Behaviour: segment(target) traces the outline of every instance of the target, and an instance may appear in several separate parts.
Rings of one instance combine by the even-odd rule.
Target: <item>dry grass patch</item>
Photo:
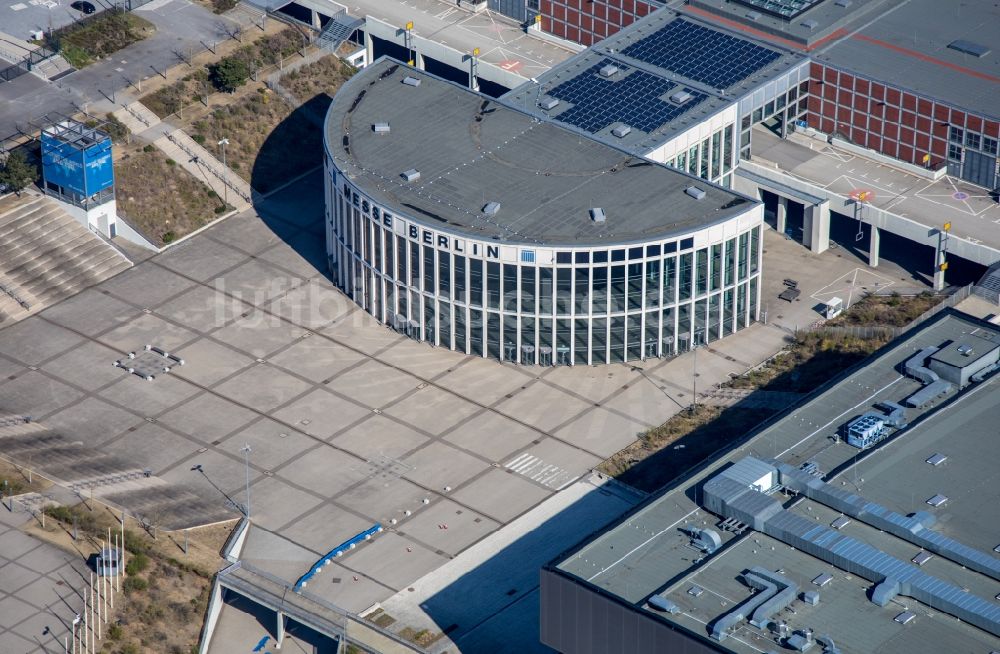
[[[203,117],[189,120],[186,130],[195,140],[204,143],[218,157],[217,147],[213,145],[225,137],[229,142],[226,151],[227,165],[260,192],[265,193],[321,164],[322,148],[322,131],[310,120],[308,110],[293,111],[292,107],[280,97],[264,88],[248,94],[227,105],[217,107]]]
[[[132,225],[157,245],[164,245],[203,226],[230,209],[210,188],[152,146],[136,146],[127,150],[115,164],[116,192],[118,207]]]
[[[121,593],[116,595],[115,611],[106,634],[101,654],[137,654],[142,651],[160,654],[188,654],[196,649],[209,595],[212,577],[224,561],[218,554],[232,527],[232,523],[189,531],[188,554],[183,551],[184,537],[182,533],[159,533],[156,540],[129,518],[125,531],[126,573]],[[107,529],[119,534],[120,524],[108,507],[86,503],[74,505],[50,507],[45,511],[48,517],[44,529],[36,522],[24,531],[86,559],[98,551],[102,541],[107,541]],[[80,537],[73,540],[74,520]]]
[[[77,68],[81,68],[146,38],[155,32],[155,27],[151,22],[122,9],[112,8],[94,16],[77,22],[58,30],[48,36],[46,45],[59,51],[66,61]]]
[[[347,80],[356,73],[356,69],[342,60],[337,56],[330,54],[288,73],[281,77],[280,84],[300,101],[305,102],[322,93],[332,97]]]
[[[897,292],[887,296],[881,295],[868,295],[857,302],[840,316],[824,324],[832,326],[867,326],[871,325],[899,327],[905,326],[942,301],[944,297],[926,291],[915,296],[905,298]]]
[[[175,82],[141,98],[141,102],[161,119],[181,111],[190,104],[202,101],[211,91],[208,72],[203,68],[199,68]]]
[[[15,465],[4,460],[0,460],[0,497],[6,497],[35,492],[41,492],[51,487],[52,483],[36,474],[31,473],[23,467]]]

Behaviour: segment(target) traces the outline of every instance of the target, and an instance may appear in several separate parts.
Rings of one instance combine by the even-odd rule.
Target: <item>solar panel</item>
[[[781,53],[734,36],[701,26],[678,18],[655,32],[623,49],[622,53],[627,56],[676,73],[692,80],[706,84],[717,89],[725,89],[744,79],[781,57]]]
[[[691,96],[683,104],[677,105],[660,98],[676,86],[674,82],[617,63],[618,72],[609,78],[601,76],[599,71],[613,61],[604,59],[585,71],[549,90],[547,95],[572,104],[571,108],[557,115],[555,119],[575,126],[592,133],[600,131],[613,123],[620,122],[649,133],[670,122],[699,104],[707,96],[692,89],[683,89]]]

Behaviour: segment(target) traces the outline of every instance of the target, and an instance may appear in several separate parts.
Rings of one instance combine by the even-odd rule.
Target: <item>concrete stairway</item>
[[[57,433],[36,422],[24,422],[19,416],[0,411],[0,457],[17,465],[29,468],[81,499],[92,497],[126,511],[134,517],[165,529],[184,529],[231,520],[238,516],[218,497],[205,497],[184,486],[169,483],[120,456],[84,444],[72,433]]]
[[[139,134],[155,126],[161,122],[158,116],[139,101],[135,101],[127,105],[114,111],[113,115],[124,124],[132,134]]]
[[[196,142],[182,130],[178,129],[155,140],[153,144],[169,157],[173,159],[198,179],[206,184],[222,198],[226,198],[229,204],[239,211],[250,207],[253,197],[253,192],[248,182],[229,168],[224,166],[212,153]]]
[[[12,202],[7,198],[0,207],[0,322],[21,318],[127,269],[132,264],[122,254],[67,214],[59,205],[43,196],[26,194]]]

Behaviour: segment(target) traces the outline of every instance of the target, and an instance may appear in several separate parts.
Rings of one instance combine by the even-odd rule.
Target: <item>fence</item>
[[[888,325],[859,325],[829,326],[820,321],[812,324],[811,331],[820,331],[833,334],[846,335],[861,338],[876,338],[881,337],[896,338],[910,329],[924,322],[945,309],[953,307],[973,294],[979,295],[976,285],[970,284],[954,291],[937,304],[904,326],[900,327]]]

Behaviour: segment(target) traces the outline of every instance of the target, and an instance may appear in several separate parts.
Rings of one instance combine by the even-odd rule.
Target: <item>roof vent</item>
[[[377,122],[373,124],[373,129],[374,133],[379,134],[390,134],[390,126],[388,122]]]
[[[705,197],[706,193],[704,190],[699,187],[695,186],[690,186],[685,189],[685,193],[691,197],[697,200],[701,200]]]
[[[910,561],[918,566],[922,566],[934,557],[932,555],[926,551],[921,551],[912,558]]]
[[[683,90],[675,93],[670,96],[670,100],[676,104],[682,104],[688,101],[692,97],[691,93],[685,90]]]
[[[937,494],[925,501],[927,504],[933,507],[938,507],[945,503],[948,498],[940,494]]]
[[[853,4],[853,0],[836,0],[835,4],[840,7],[845,8],[849,7]]]
[[[416,169],[411,168],[403,172],[401,175],[407,182],[412,182],[416,181],[420,179],[420,172]]]
[[[599,207],[596,207],[589,210],[591,220],[596,223],[606,223],[606,215],[604,209]]]
[[[940,453],[936,453],[927,459],[926,458],[926,463],[936,467],[946,461],[948,457]]]
[[[495,216],[499,212],[500,208],[500,203],[495,201],[491,201],[486,204],[482,209],[483,213],[489,216]]]
[[[559,100],[550,96],[545,96],[539,101],[539,105],[542,109],[546,110],[550,110],[554,108],[560,104]]]
[[[753,21],[758,21],[761,17],[761,13],[756,11],[751,11],[746,13],[746,18],[747,18]]]
[[[609,78],[613,76],[619,72],[619,68],[615,65],[610,63],[603,66],[599,69],[599,72],[602,77]]]
[[[970,41],[961,39],[952,42],[947,46],[948,48],[979,58],[986,56],[991,51],[989,47]]]
[[[612,130],[612,134],[618,138],[622,138],[628,135],[631,131],[631,126],[624,124],[622,124],[617,126]]]
[[[421,79],[411,76],[407,76],[403,78],[402,83],[406,85],[414,87],[418,87],[421,83]]]
[[[916,614],[910,611],[906,611],[899,614],[893,620],[904,625],[916,618]]]
[[[972,346],[963,344],[958,346],[957,351],[961,354],[966,357],[973,355],[973,350]]]
[[[802,21],[801,25],[811,31],[816,29],[819,25],[818,21],[811,19],[806,20]]]

